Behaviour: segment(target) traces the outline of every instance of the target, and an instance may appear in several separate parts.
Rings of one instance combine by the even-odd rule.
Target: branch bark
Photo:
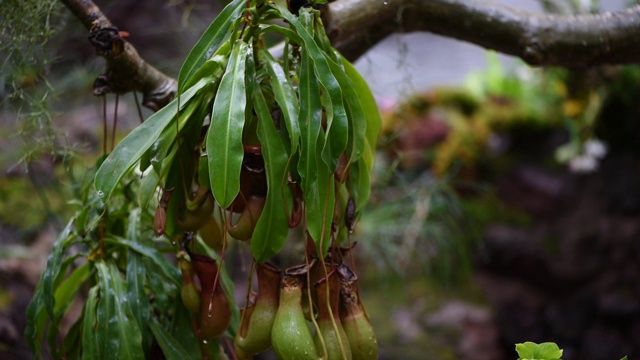
[[[514,9],[487,1],[469,0],[339,0],[329,4],[324,13],[324,21],[327,32],[333,44],[350,60],[354,60],[387,36],[396,32],[426,31],[473,43],[483,47],[519,57],[531,65],[544,66],[560,66],[570,68],[583,68],[596,65],[640,63],[640,5],[619,12],[577,16],[543,15]],[[99,54],[107,60],[107,71],[97,79],[94,85],[94,93],[99,96],[109,92],[120,94],[132,91],[141,91],[144,96],[143,105],[157,111],[175,96],[177,85],[176,80],[164,74],[143,60],[134,48],[111,23],[96,5],[89,0],[61,0],[90,31],[89,38]]]
[[[560,66],[570,68],[579,68],[607,64],[627,64],[640,62],[640,5],[619,12],[590,15],[567,16],[538,14],[514,9],[487,1],[467,0],[339,0],[330,4],[326,14],[325,27],[335,46],[349,58],[356,58],[385,37],[395,32],[425,31],[473,43],[483,47],[519,57],[531,65],[542,66]]]
[[[91,0],[62,0],[63,4],[78,18],[89,31],[89,40],[96,50],[97,54],[102,56],[107,60],[106,71],[94,81],[94,95],[100,96],[110,93],[122,94],[132,91],[140,91],[143,95],[143,105],[155,111],[161,108],[174,98],[177,88],[177,81],[163,73],[142,59],[133,45],[124,39],[123,33],[117,29]]]

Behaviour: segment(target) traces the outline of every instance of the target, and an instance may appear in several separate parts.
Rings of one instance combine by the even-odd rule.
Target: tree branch
[[[640,5],[619,12],[576,16],[546,15],[517,10],[487,1],[469,0],[339,0],[329,4],[324,13],[324,23],[332,43],[350,60],[354,60],[387,36],[396,32],[426,31],[473,43],[489,49],[520,57],[531,65],[579,68],[605,64],[619,64],[640,63]],[[89,38],[97,52],[107,60],[107,70],[94,82],[94,93],[99,96],[109,92],[120,94],[132,91],[140,91],[144,94],[143,105],[156,111],[173,99],[177,88],[176,80],[164,74],[143,60],[132,45],[124,39],[121,33],[91,0],[61,0],[90,31]]]
[[[91,0],[61,0],[64,4],[83,24],[89,31],[89,40],[95,48],[98,55],[103,56],[107,62],[106,71],[94,83],[94,94],[100,96],[110,92],[120,94],[132,91],[140,91],[143,95],[143,105],[156,111],[172,100],[175,95],[177,87],[176,80],[166,75],[143,60],[137,52],[134,46],[124,39],[123,34],[115,27],[111,23],[97,6]]]
[[[425,31],[473,43],[483,47],[519,57],[531,65],[560,66],[570,68],[580,68],[605,64],[627,64],[640,62],[640,5],[614,13],[570,16],[537,14],[514,9],[487,1],[467,0],[339,0],[330,4],[325,16],[325,27],[335,46],[349,58],[355,59],[379,41],[395,32]]]

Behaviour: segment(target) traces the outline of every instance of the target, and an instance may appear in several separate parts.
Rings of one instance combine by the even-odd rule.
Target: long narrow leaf
[[[331,223],[333,218],[335,201],[335,184],[333,172],[329,169],[328,165],[321,160],[319,155],[316,160],[318,168],[316,178],[309,181],[309,190],[304,193],[305,199],[305,217],[308,230],[322,258],[326,255],[330,243]],[[317,150],[319,152],[324,137],[324,133],[320,133]]]
[[[327,56],[327,61],[343,92],[345,102],[349,115],[349,136],[347,148],[347,154],[349,163],[353,163],[361,157],[365,143],[367,120],[359,95],[355,89],[352,82],[343,69],[343,68]]]
[[[377,103],[368,85],[362,76],[348,60],[342,58],[342,64],[345,68],[345,72],[351,80],[356,92],[358,95],[367,120],[366,131],[366,136],[371,153],[375,152],[381,125],[381,118]]]
[[[61,318],[72,303],[72,301],[80,288],[90,276],[90,268],[89,263],[86,263],[76,269],[55,289],[55,313],[57,318]]]
[[[134,251],[147,258],[157,267],[160,272],[166,279],[170,280],[177,285],[181,284],[180,274],[176,267],[170,264],[168,260],[156,249],[142,244],[117,237],[108,237],[104,239],[105,244],[125,246]]]
[[[144,359],[144,354],[141,342],[142,338],[140,330],[132,315],[128,304],[123,280],[115,264],[108,264],[98,261],[95,265],[98,271],[98,283],[100,287],[100,300],[97,306],[96,319],[97,317],[96,337],[98,341],[98,350],[100,358],[135,359]]]
[[[47,313],[44,307],[42,284],[40,284],[36,289],[33,297],[27,307],[26,312],[26,318],[25,339],[35,358],[41,357],[41,350],[43,338],[46,331],[47,323]]]
[[[347,114],[344,105],[342,92],[339,84],[332,73],[328,63],[322,50],[304,25],[286,9],[278,5],[271,5],[278,11],[280,15],[292,25],[297,33],[303,41],[303,51],[307,52],[312,60],[314,65],[316,75],[323,89],[327,117],[326,126],[326,132],[331,140],[327,147],[323,148],[323,155],[322,159],[328,164],[331,171],[336,169],[339,157],[346,148],[347,144],[348,126]],[[307,24],[313,24],[313,17],[316,15],[303,8],[300,12],[300,16]]]
[[[100,356],[98,346],[96,330],[97,325],[96,315],[97,299],[99,290],[99,286],[94,286],[89,291],[88,297],[85,303],[83,313],[82,345],[82,360],[92,360],[102,358],[106,358],[106,356]]]
[[[313,71],[308,54],[304,53],[301,56],[301,62],[299,78],[300,108],[300,112],[299,119],[302,136],[300,156],[298,167],[298,172],[301,178],[301,186],[304,192],[311,190],[310,183],[314,181],[317,174],[316,152],[318,137],[322,123],[322,106],[319,89],[319,85]]]
[[[151,337],[146,329],[150,315],[150,306],[147,295],[145,291],[146,283],[146,268],[141,255],[130,249],[127,255],[126,282],[127,287],[126,292],[126,296],[133,316],[137,322],[142,334],[142,342],[143,346],[150,345]],[[129,218],[127,233],[129,240],[134,243],[141,243],[141,209],[137,208],[130,213]]]
[[[186,351],[178,341],[153,317],[149,323],[149,325],[151,330],[163,353],[167,360],[182,360],[191,358],[190,354]]]
[[[230,31],[237,18],[241,16],[246,0],[234,0],[229,4],[223,10],[207,29],[198,42],[196,43],[184,62],[179,75],[179,91],[182,92],[190,77],[195,74],[205,61],[210,58],[214,51],[224,43],[230,36]]]
[[[239,39],[233,47],[227,68],[222,78],[218,92],[214,101],[209,130],[206,139],[206,143],[212,192],[218,203],[223,208],[227,208],[239,193],[240,173],[244,153],[242,141],[242,133],[245,120],[246,95],[245,88],[245,76],[246,58],[251,46]]]
[[[288,160],[282,140],[277,132],[261,89],[257,85],[254,95],[255,106],[258,117],[258,136],[262,146],[262,153],[264,158],[268,190],[264,209],[258,221],[251,240],[252,253],[257,262],[264,262],[278,253],[284,245],[289,229],[286,208],[292,210],[292,198],[290,190],[283,184],[287,179],[287,164]]]
[[[166,126],[170,124],[178,109],[178,99],[174,99],[171,103],[152,115],[144,122],[136,128],[117,145],[113,151],[102,164],[96,174],[94,185],[101,200],[106,203],[120,180],[135,163],[139,160],[142,155],[158,138]],[[188,104],[189,100],[201,89],[209,82],[209,79],[203,79],[181,95],[179,100],[181,109]]]
[[[271,79],[271,86],[276,101],[282,111],[285,122],[291,143],[290,150],[291,155],[296,152],[299,144],[300,134],[300,130],[298,122],[298,116],[299,108],[298,97],[285,72],[281,66],[267,50],[261,49],[258,53],[266,66],[267,70]]]
[[[48,258],[46,268],[41,279],[43,294],[43,302],[50,319],[55,319],[55,282],[58,278],[61,272],[63,255],[66,251],[67,247],[76,236],[72,231],[73,221],[72,219],[67,225],[65,229],[60,234],[57,241],[53,245],[52,251]]]

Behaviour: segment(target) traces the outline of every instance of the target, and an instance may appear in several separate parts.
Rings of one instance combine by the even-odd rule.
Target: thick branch
[[[91,0],[61,0],[89,31],[89,39],[96,49],[97,54],[103,56],[107,62],[106,71],[94,82],[94,95],[103,95],[109,92],[120,94],[132,91],[143,92],[143,105],[156,111],[172,100],[176,92],[177,86],[176,80],[166,75],[143,60],[132,45],[124,39],[122,33],[115,27],[111,23],[97,6]]]
[[[578,68],[606,64],[619,64],[640,63],[640,5],[620,12],[577,16],[543,15],[517,10],[487,1],[469,0],[339,0],[330,4],[324,15],[324,20],[328,35],[336,47],[351,60],[355,59],[387,36],[395,32],[426,31],[470,42],[489,49],[520,57],[530,64]],[[90,39],[99,54],[107,59],[107,71],[94,83],[94,93],[101,95],[108,92],[119,94],[139,90],[144,96],[143,104],[156,111],[170,101],[176,93],[177,82],[144,61],[133,47],[110,22],[96,5],[89,0],[61,0],[90,31]]]
[[[339,0],[330,4],[325,21],[327,31],[335,46],[351,59],[356,58],[389,34],[396,32],[426,31],[470,42],[489,49],[520,57],[532,65],[545,65],[578,68],[604,64],[627,64],[640,62],[640,6],[617,12],[594,15],[563,16],[538,14],[517,10],[487,1],[463,0]]]

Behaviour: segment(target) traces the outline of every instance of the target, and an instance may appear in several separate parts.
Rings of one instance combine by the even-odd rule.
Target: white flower
[[[598,159],[602,159],[606,155],[607,151],[607,146],[602,141],[595,139],[588,139],[584,144],[584,151],[585,155],[593,157]]]
[[[588,155],[579,155],[569,160],[569,167],[573,172],[580,173],[588,173],[593,172],[597,169],[599,164],[595,157]]]

